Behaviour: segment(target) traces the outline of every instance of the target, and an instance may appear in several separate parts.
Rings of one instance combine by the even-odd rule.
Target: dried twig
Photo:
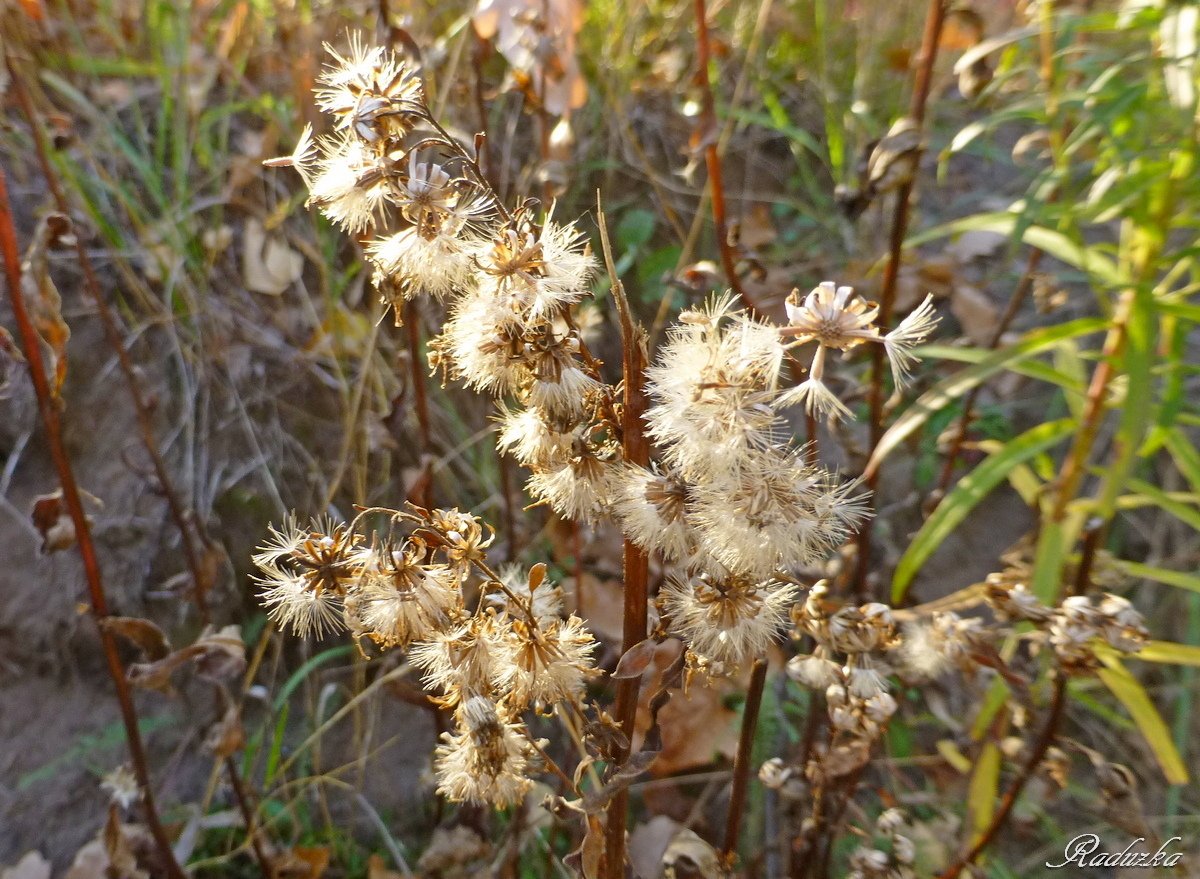
[[[747,692],[733,772],[733,779],[721,858],[727,869],[732,869],[737,853],[737,847],[749,783],[753,758],[752,752],[762,701],[768,665],[765,659],[758,659],[754,663]]]
[[[150,459],[158,486],[166,501],[170,515],[180,534],[185,561],[193,584],[193,595],[201,622],[209,623],[207,592],[212,584],[201,556],[201,548],[208,549],[211,545],[197,517],[186,508],[177,491],[155,440],[150,404],[123,339],[117,320],[102,293],[99,282],[81,236],[75,235],[75,247],[77,260],[83,274],[85,291],[97,310],[108,343],[116,355],[121,372],[132,401],[142,443]],[[70,205],[50,160],[44,132],[37,118],[21,72],[10,57],[6,61],[14,96],[31,130],[39,164],[58,211],[70,217]]]
[[[715,234],[723,268],[730,287],[745,307],[753,313],[760,312],[744,288],[737,273],[733,247],[729,239],[718,131],[713,92],[708,73],[711,54],[705,0],[695,0],[698,66],[696,81],[701,93],[702,103],[699,125],[699,146],[703,146],[711,196]]]
[[[166,873],[172,879],[184,879],[184,874],[176,861],[157,811],[136,712],[126,675],[111,630],[101,624],[110,614],[89,524],[62,436],[61,416],[48,383],[39,338],[32,324],[22,296],[20,258],[4,172],[0,170],[0,239],[10,300],[46,434],[47,446],[61,485],[64,501],[73,525],[87,583],[91,605],[108,671],[115,688],[135,775],[141,795],[145,821],[154,839]]]
[[[890,327],[894,306],[896,288],[910,213],[910,204],[917,172],[914,167],[914,173],[901,183],[896,194],[889,241],[889,253],[882,280],[879,313],[876,323],[883,332]],[[918,134],[922,131],[935,63],[946,12],[946,0],[930,0],[915,78],[910,113]],[[884,428],[884,352],[882,346],[872,346],[871,381],[869,392],[869,455],[879,443]],[[871,544],[872,520],[867,520],[859,532],[857,566],[854,586],[861,597],[865,591],[866,578],[871,562]],[[867,487],[874,491],[878,478],[877,470],[867,476]]]

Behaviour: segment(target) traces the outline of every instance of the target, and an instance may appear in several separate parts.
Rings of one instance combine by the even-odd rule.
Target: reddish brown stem
[[[132,401],[142,443],[147,452],[159,487],[166,501],[170,515],[179,532],[186,565],[192,580],[194,599],[202,624],[209,623],[207,591],[210,585],[194,537],[207,547],[208,541],[196,516],[190,515],[176,490],[155,440],[151,409],[114,315],[102,294],[99,282],[80,235],[74,235],[76,256],[84,278],[84,287],[99,315],[107,342],[114,352]],[[44,133],[36,116],[22,76],[16,65],[9,59],[7,65],[14,94],[31,130],[40,167],[58,211],[70,217],[70,206],[50,159]]]
[[[876,323],[885,332],[890,325],[894,308],[896,286],[910,214],[910,204],[918,168],[897,190],[889,238],[889,252],[881,285],[879,314]],[[917,67],[909,115],[915,123],[918,134],[922,131],[946,9],[945,0],[930,0]],[[868,457],[878,444],[884,429],[884,351],[882,345],[872,345],[869,397],[869,442]],[[860,596],[864,596],[867,573],[870,569],[872,523],[869,519],[861,528],[858,538],[858,555],[854,586]],[[866,482],[868,489],[875,490],[879,474],[876,469],[868,475]]]
[[[0,170],[0,239],[10,300],[46,434],[47,446],[61,485],[64,501],[76,533],[76,542],[84,569],[92,610],[109,674],[114,684],[136,779],[141,793],[144,817],[170,879],[184,879],[184,874],[176,861],[156,809],[150,776],[131,693],[112,633],[102,623],[110,614],[89,524],[62,437],[61,418],[47,378],[39,338],[30,320],[22,295],[20,257],[4,172]]]
[[[645,357],[644,334],[635,323],[621,283],[612,264],[605,217],[600,212],[599,221],[605,257],[612,284],[612,292],[619,314],[622,344],[623,399],[622,442],[625,460],[643,468],[649,465],[650,445],[644,430],[643,417],[647,407],[644,385]],[[622,653],[646,639],[648,626],[648,555],[632,541],[626,540],[623,545],[624,591]],[[626,820],[628,805],[628,790],[624,789],[613,798],[607,810],[605,830],[605,876],[609,879],[624,879]],[[641,677],[628,677],[618,682],[614,714],[628,743],[633,740]],[[626,753],[617,756],[623,760]]]
[[[274,872],[270,861],[263,849],[259,838],[253,809],[235,760],[233,756],[229,756],[224,759],[227,776],[240,812],[242,816],[255,858],[258,864],[263,879],[272,879]]]
[[[711,57],[706,4],[705,0],[694,0],[697,34],[698,67],[696,81],[701,93],[702,104],[699,122],[700,142],[704,148],[705,161],[709,184],[712,212],[718,249],[723,269],[732,290],[739,298],[745,308],[754,313],[761,312],[745,290],[737,273],[735,256],[729,237],[715,104],[708,71]]]
[[[732,871],[737,854],[741,826],[751,774],[754,740],[761,708],[767,671],[766,659],[757,659],[754,664],[747,692],[733,772],[733,781],[726,823],[722,860],[728,870]]]

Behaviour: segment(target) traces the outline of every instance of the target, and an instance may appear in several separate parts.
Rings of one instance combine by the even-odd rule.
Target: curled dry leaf
[[[31,507],[31,521],[42,538],[41,553],[46,554],[70,548],[76,542],[76,533],[73,521],[70,517],[63,501],[63,494],[61,488],[54,492],[36,497]]]
[[[616,667],[611,676],[615,679],[623,679],[640,677],[646,670],[650,668],[658,654],[658,642],[653,639],[646,639],[634,645],[622,655]]]
[[[435,830],[428,846],[418,860],[417,867],[422,873],[447,877],[476,875],[472,867],[487,858],[492,850],[489,843],[474,830],[466,825],[456,825],[452,827],[440,827]]]
[[[62,299],[49,273],[49,252],[52,247],[73,243],[70,219],[63,214],[51,213],[39,224],[22,265],[22,295],[36,331],[49,350],[52,370],[52,392],[55,397],[59,396],[67,371],[66,349],[70,336],[70,329],[62,316]]]
[[[245,732],[241,721],[240,706],[235,702],[229,699],[227,707],[221,718],[209,730],[204,741],[204,747],[217,756],[223,758],[231,756],[239,751],[245,743]]]
[[[138,647],[147,662],[155,662],[170,654],[170,645],[166,636],[158,626],[149,620],[137,618],[110,616],[99,620],[100,626],[109,632],[123,638]]]
[[[157,661],[130,665],[127,672],[129,681],[136,686],[153,689],[169,690],[171,676],[177,669],[188,663],[194,664],[199,675],[207,680],[222,682],[242,674],[246,666],[245,648],[240,635],[240,627],[233,625],[214,632],[207,628],[195,643],[170,654]]]
[[[950,300],[950,309],[962,327],[963,331],[974,344],[985,347],[989,346],[999,321],[999,315],[997,307],[983,291],[971,285],[962,284],[955,287],[954,292]]]
[[[251,218],[246,221],[243,231],[243,246],[242,261],[243,281],[249,290],[268,295],[280,295],[302,276],[304,261],[302,255],[290,248],[279,235],[268,235],[259,219]]]
[[[321,879],[328,868],[330,861],[330,850],[326,847],[312,847],[298,846],[288,850],[275,864],[277,879]]]

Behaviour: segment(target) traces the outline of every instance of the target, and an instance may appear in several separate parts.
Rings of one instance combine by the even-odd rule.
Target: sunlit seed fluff
[[[449,626],[462,612],[462,598],[457,578],[448,566],[422,563],[416,553],[395,549],[384,549],[363,574],[357,600],[358,618],[367,635],[382,646],[406,646],[413,641],[424,639]]]
[[[883,341],[896,387],[902,387],[907,383],[911,369],[917,361],[911,350],[925,341],[940,320],[932,306],[932,296],[928,295],[918,307],[913,311],[893,330],[884,337]]]
[[[473,269],[469,255],[469,244],[456,234],[440,232],[429,238],[421,234],[417,227],[411,227],[394,234],[368,243],[367,256],[382,274],[393,280],[404,297],[409,298],[425,293],[442,300],[454,294],[468,290],[473,282]]]
[[[544,369],[534,368],[531,379],[524,389],[525,397],[529,405],[563,417],[578,417],[584,415],[586,394],[599,386],[599,382],[572,362],[557,363],[551,368]]]
[[[745,454],[770,447],[775,439],[778,417],[773,409],[782,351],[777,335],[741,314],[732,312],[731,299],[725,297],[710,301],[703,309],[685,313],[674,328],[654,365],[647,372],[649,394],[654,403],[647,413],[648,433],[662,449],[667,461],[680,469],[687,478],[703,478],[714,472],[736,469]]]
[[[542,580],[531,594],[528,587],[528,572],[519,565],[511,564],[499,569],[500,578],[507,591],[498,590],[490,592],[487,597],[490,606],[503,611],[511,618],[519,619],[528,611],[540,625],[547,626],[559,620],[563,613],[563,593],[561,587],[547,579]],[[515,602],[511,596],[517,596]]]
[[[503,808],[519,803],[532,786],[530,759],[533,749],[524,725],[511,720],[488,698],[473,695],[465,701],[458,711],[459,729],[454,733],[444,733],[435,753],[435,771],[438,781],[438,792],[454,802],[471,802]]]
[[[844,540],[865,514],[861,501],[850,494],[854,487],[833,485],[828,475],[805,464],[796,452],[747,455],[740,470],[715,476],[693,487],[688,520],[700,535],[707,550],[732,570],[764,576],[780,568],[797,568],[821,561]]]
[[[571,224],[561,225],[549,220],[540,228],[519,214],[511,223],[500,228],[492,241],[478,245],[475,260],[483,274],[482,286],[491,296],[520,308],[532,319],[552,318],[563,308],[577,302],[587,294],[596,261],[587,251],[585,236]]]
[[[260,574],[256,579],[261,588],[258,594],[259,601],[267,608],[269,618],[283,629],[290,629],[299,637],[304,638],[311,634],[319,639],[342,628],[341,611],[341,599],[338,594],[313,588],[303,577],[289,573],[273,565],[260,563]]]
[[[737,578],[722,582],[711,581],[704,578],[693,578],[686,581],[671,581],[664,587],[665,607],[671,621],[671,629],[686,641],[692,651],[708,659],[723,663],[736,664],[764,655],[769,646],[778,638],[786,624],[788,610],[796,596],[796,587],[771,581],[759,583]]]
[[[524,343],[525,325],[521,315],[479,290],[457,301],[452,318],[446,323],[443,331],[452,374],[461,379],[470,387],[499,396],[514,392],[528,381],[531,375],[524,362]]]
[[[526,483],[527,490],[534,498],[547,504],[562,517],[574,521],[591,521],[605,509],[611,496],[613,472],[616,465],[601,460],[588,450],[576,450],[567,461],[535,471]]]
[[[531,624],[519,617],[514,619],[511,630],[513,645],[513,673],[506,689],[514,705],[548,705],[577,700],[582,693],[586,679],[593,673],[592,656],[598,645],[581,620],[573,615],[566,620],[554,619]]]
[[[423,108],[423,90],[419,79],[411,68],[383,47],[364,47],[360,35],[352,33],[349,50],[344,56],[327,43],[324,47],[333,60],[321,73],[315,94],[318,107],[336,118],[338,128],[367,142],[400,137],[412,128]]]
[[[647,551],[660,553],[668,561],[680,560],[691,554],[694,548],[694,538],[685,516],[689,493],[687,483],[674,473],[661,474],[642,467],[624,465],[615,473],[612,506],[626,536]]]
[[[423,681],[433,689],[441,689],[451,703],[463,693],[488,692],[505,684],[512,676],[512,643],[508,636],[506,623],[493,613],[474,617],[467,623],[455,629],[435,633],[430,640],[414,645],[408,654],[412,664],[423,672]]]
[[[555,420],[542,410],[536,407],[513,410],[501,403],[498,420],[500,428],[496,446],[503,452],[510,453],[523,465],[536,467],[545,466],[551,462],[565,460],[573,447],[576,436],[574,432],[562,432],[554,426]]]
[[[352,234],[360,233],[375,225],[389,196],[386,163],[359,140],[342,136],[326,136],[317,139],[320,156],[314,163],[309,184],[310,194],[307,204],[318,206],[323,214]]]

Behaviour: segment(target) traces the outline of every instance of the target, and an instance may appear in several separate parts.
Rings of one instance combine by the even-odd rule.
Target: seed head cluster
[[[259,570],[260,598],[273,621],[303,637],[347,629],[357,642],[404,650],[437,700],[454,712],[455,730],[445,734],[434,758],[440,791],[449,798],[505,806],[519,802],[532,785],[538,749],[521,717],[528,710],[548,712],[562,704],[580,705],[587,680],[594,674],[595,640],[579,618],[563,615],[560,592],[544,580],[544,566],[535,566],[523,584],[496,574],[487,565],[484,554],[493,537],[477,517],[455,510],[426,510],[415,507],[405,511],[372,510],[368,513],[386,518],[386,532],[368,537],[359,529],[359,519],[349,525],[321,519],[301,528],[293,517],[275,529],[253,558]]]

